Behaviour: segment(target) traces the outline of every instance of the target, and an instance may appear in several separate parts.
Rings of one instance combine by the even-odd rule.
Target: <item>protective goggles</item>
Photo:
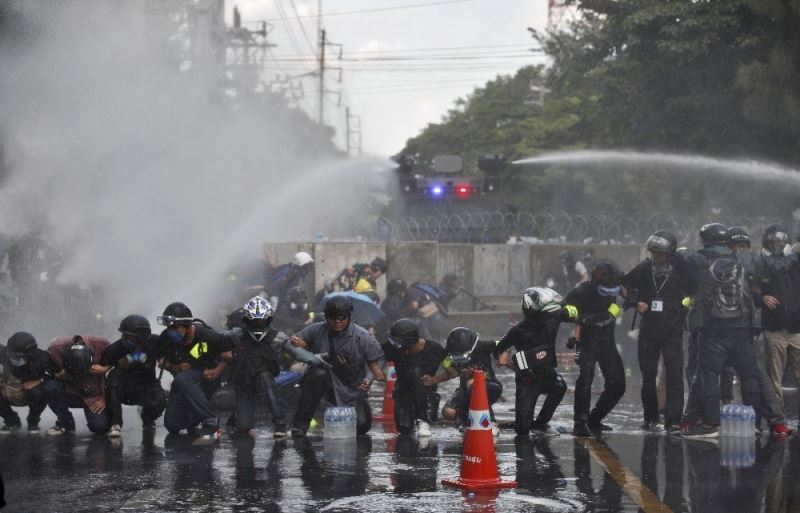
[[[141,364],[145,364],[147,361],[147,354],[143,352],[133,352],[135,353],[130,353],[126,355],[127,361],[131,364],[137,363]]]
[[[621,288],[620,286],[612,287],[605,287],[601,285],[598,285],[597,288],[598,293],[602,296],[610,297],[614,297],[620,294]]]
[[[470,364],[470,360],[469,353],[464,353],[466,354],[454,355],[450,356],[453,366],[460,368],[466,367]]]
[[[177,317],[169,315],[160,315],[156,317],[156,319],[158,324],[167,327],[169,327],[175,324],[183,324],[188,325],[193,324],[194,318]]]

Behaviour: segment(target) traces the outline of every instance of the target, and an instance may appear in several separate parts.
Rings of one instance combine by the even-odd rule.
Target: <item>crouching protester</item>
[[[357,434],[366,434],[372,426],[372,416],[367,396],[373,380],[367,378],[366,369],[367,365],[376,381],[386,381],[379,363],[384,357],[380,346],[371,333],[351,321],[353,305],[346,297],[335,297],[327,302],[323,311],[326,320],[309,325],[291,338],[290,345],[314,353],[319,361],[308,370],[301,381],[301,392],[291,432],[292,437],[300,438],[305,436],[315,410],[323,398],[333,406],[353,406],[357,413]]]
[[[56,425],[47,431],[47,435],[59,435],[75,432],[75,423],[70,408],[82,408],[89,428],[94,434],[106,434],[110,428],[110,421],[105,401],[106,383],[105,370],[100,364],[103,352],[110,344],[105,337],[82,336],[76,335],[72,337],[58,338],[49,347],[50,364],[49,373],[54,377],[43,384],[48,405],[57,417]]]
[[[156,420],[160,417],[166,406],[166,395],[156,374],[156,364],[158,357],[158,336],[152,334],[149,321],[141,315],[131,314],[122,319],[119,328],[122,337],[113,343],[103,352],[100,363],[108,371],[107,378],[106,401],[111,427],[108,433],[108,437],[121,437],[123,423],[122,404],[140,406],[143,429],[154,429]]]
[[[163,315],[158,316],[158,323],[165,327],[159,338],[159,366],[173,374],[174,378],[171,387],[164,417],[164,425],[170,433],[177,433],[184,429],[204,439],[217,440],[221,436],[218,420],[210,406],[210,397],[221,387],[221,377],[224,371],[233,358],[233,345],[229,337],[212,329],[193,317],[191,310],[184,303],[174,302],[165,308]]]
[[[388,341],[382,346],[387,360],[394,362],[397,376],[394,392],[394,416],[397,429],[401,434],[415,434],[420,437],[431,437],[430,422],[429,396],[434,393],[435,383],[426,382],[425,378],[436,374],[440,364],[446,357],[445,349],[437,343],[420,337],[419,328],[416,322],[407,318],[396,320],[389,330]]]
[[[468,415],[472,391],[474,372],[484,372],[493,435],[497,436],[499,432],[492,407],[502,394],[503,386],[496,377],[492,363],[493,353],[496,346],[495,341],[479,340],[479,335],[475,330],[465,327],[457,327],[450,332],[446,340],[445,351],[446,357],[441,361],[442,372],[434,376],[427,375],[423,377],[423,383],[430,386],[450,379],[459,378],[459,385],[452,396],[443,407],[442,414],[445,419],[457,422],[460,428],[465,423]]]
[[[230,333],[235,340],[234,356],[230,377],[235,389],[236,403],[234,424],[238,433],[249,433],[253,428],[257,396],[263,397],[272,421],[274,438],[285,438],[287,434],[285,412],[279,400],[275,379],[282,370],[277,357],[283,346],[288,340],[288,336],[283,332],[270,327],[273,317],[273,307],[264,297],[257,296],[250,299],[241,309],[242,327],[233,328]]]
[[[41,414],[47,405],[47,399],[42,384],[49,378],[47,374],[48,360],[48,354],[37,347],[37,342],[31,334],[26,332],[18,332],[10,337],[6,347],[0,346],[0,417],[4,420],[4,425],[0,430],[0,435],[9,434],[21,428],[21,422],[18,415],[10,406],[28,406],[27,429],[28,433],[38,433]]]
[[[527,435],[531,432],[538,436],[558,436],[557,432],[548,425],[566,392],[567,386],[562,377],[556,370],[557,362],[555,351],[555,344],[560,324],[563,320],[573,320],[577,315],[577,310],[573,307],[565,307],[563,297],[552,289],[537,287],[527,288],[523,294],[522,309],[524,319],[511,327],[495,348],[494,352],[501,364],[511,367],[515,372],[516,395],[515,402],[515,430],[520,435]],[[547,397],[534,421],[535,409],[539,396],[545,394]],[[516,352],[509,363],[507,351],[513,347]]]

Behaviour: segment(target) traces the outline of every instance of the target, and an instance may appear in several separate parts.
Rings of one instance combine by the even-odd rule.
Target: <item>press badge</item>
[[[651,304],[651,311],[656,312],[662,312],[663,310],[663,301],[658,300],[654,300]]]

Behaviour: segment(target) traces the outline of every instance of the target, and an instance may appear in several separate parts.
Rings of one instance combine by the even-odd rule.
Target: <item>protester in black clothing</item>
[[[285,413],[278,398],[278,393],[274,378],[279,375],[281,368],[277,356],[282,350],[283,344],[289,339],[286,334],[270,326],[273,318],[272,306],[264,297],[256,296],[249,300],[240,311],[245,326],[231,330],[231,335],[235,340],[235,355],[231,368],[230,378],[235,387],[236,398],[235,423],[238,432],[248,433],[254,426],[255,403],[258,396],[263,397],[272,420],[274,438],[283,438],[287,435]]]
[[[549,422],[567,390],[566,384],[561,376],[556,370],[555,343],[560,321],[574,319],[578,315],[574,307],[565,307],[562,296],[552,289],[537,287],[527,288],[523,294],[522,309],[524,319],[511,327],[497,345],[494,351],[501,364],[510,366],[516,372],[515,431],[521,435],[526,435],[530,432],[542,436],[556,436],[557,432],[549,427]],[[547,398],[535,419],[534,414],[537,400],[541,394],[546,394]],[[513,347],[517,351],[509,363],[504,353]]]
[[[142,425],[146,429],[153,429],[156,421],[162,414],[166,406],[166,395],[156,374],[156,365],[158,357],[158,336],[152,334],[149,321],[143,316],[134,314],[126,317],[122,320],[119,327],[122,337],[105,349],[101,357],[100,364],[107,370],[106,402],[111,427],[108,437],[120,437],[123,422],[122,404],[141,406]]]
[[[443,307],[435,302],[432,297],[414,284],[411,285],[404,293],[401,305],[401,315],[417,320],[420,327],[420,333],[424,338],[433,340],[441,344],[445,336],[446,324],[446,319],[442,313]]]
[[[316,355],[319,363],[306,372],[301,383],[301,394],[291,433],[294,438],[305,437],[312,417],[320,401],[324,398],[331,404],[337,406],[352,406],[357,410],[357,434],[366,434],[371,427],[372,417],[367,395],[373,380],[368,378],[364,369],[368,366],[374,378],[384,382],[385,376],[379,364],[384,355],[375,338],[366,330],[351,322],[353,305],[346,297],[338,296],[327,301],[324,310],[325,322],[318,322],[306,327],[290,339],[293,347],[305,349]]]
[[[299,251],[293,256],[291,262],[279,265],[273,269],[267,284],[267,291],[270,301],[274,308],[280,307],[282,302],[288,300],[288,295],[289,291],[297,287],[301,287],[306,276],[310,271],[313,266],[314,261],[312,256],[308,253],[304,251]]]
[[[0,434],[9,434],[21,428],[21,422],[18,415],[10,406],[28,406],[27,427],[28,433],[38,433],[41,414],[47,405],[47,399],[42,384],[50,377],[47,373],[48,361],[48,356],[47,352],[38,348],[36,340],[29,332],[18,332],[11,336],[8,341],[7,347],[0,346],[0,416],[4,420],[4,425],[0,430]]]
[[[451,331],[447,338],[445,349],[447,355],[441,363],[443,372],[434,376],[428,375],[423,377],[423,383],[432,386],[444,381],[455,378],[460,378],[459,386],[443,408],[442,414],[445,419],[458,422],[461,426],[468,416],[471,397],[474,372],[478,371],[484,373],[493,433],[496,437],[499,432],[491,406],[497,401],[502,393],[503,386],[496,377],[492,363],[496,342],[479,339],[478,333],[467,327],[457,327]]]
[[[177,433],[183,429],[192,430],[200,423],[200,429],[196,434],[205,439],[218,439],[220,435],[217,417],[210,408],[209,399],[220,386],[220,378],[233,357],[232,349],[233,345],[230,337],[215,331],[194,318],[190,309],[184,303],[176,302],[166,306],[163,315],[158,317],[159,323],[167,328],[162,331],[159,340],[159,366],[172,373],[174,377],[169,396],[164,419],[165,426],[170,433]]]
[[[313,321],[309,307],[308,296],[305,290],[300,287],[296,287],[288,291],[286,300],[282,301],[274,313],[274,319],[272,327],[290,334],[294,334],[302,329]]]
[[[647,430],[658,429],[659,409],[656,388],[659,358],[663,357],[666,381],[665,428],[669,431],[679,431],[683,404],[683,333],[685,316],[687,311],[685,299],[693,292],[693,283],[689,276],[678,269],[672,261],[677,248],[677,240],[673,234],[660,229],[648,238],[646,246],[651,256],[623,276],[621,282],[628,300],[641,316],[638,344],[638,357],[642,378],[641,398],[643,407],[644,419],[641,428]]]
[[[397,378],[394,393],[394,414],[396,427],[401,434],[415,433],[420,437],[430,437],[430,394],[436,394],[435,406],[438,410],[438,394],[432,390],[436,385],[425,383],[423,377],[435,375],[441,362],[445,359],[447,353],[441,345],[420,337],[418,326],[412,319],[403,318],[395,322],[390,329],[387,342],[382,346],[387,361],[394,361]]]
[[[601,260],[592,267],[590,281],[581,283],[566,296],[566,304],[577,308],[579,313],[574,340],[569,343],[576,348],[576,360],[580,373],[575,385],[574,416],[573,433],[577,436],[591,436],[593,431],[608,431],[612,428],[601,422],[625,393],[625,376],[623,364],[615,343],[614,332],[616,317],[622,312],[615,300],[620,291],[619,281],[621,276],[616,265],[608,260]],[[603,392],[591,410],[591,389],[597,364],[599,366],[605,380]]]

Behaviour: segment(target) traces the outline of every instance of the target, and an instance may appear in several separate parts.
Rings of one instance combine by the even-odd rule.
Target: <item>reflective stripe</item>
[[[453,364],[452,359],[452,358],[449,354],[441,363],[441,367],[445,369],[451,368]]]
[[[572,305],[565,305],[565,307],[564,307],[568,314],[569,319],[570,318],[575,318],[577,317],[579,312],[578,311],[577,307],[576,307]]]
[[[608,308],[608,313],[610,313],[615,318],[620,314],[621,310],[621,309],[616,303],[612,303]]]
[[[188,353],[195,359],[200,359],[204,354],[208,353],[208,347],[206,342],[197,342]]]

